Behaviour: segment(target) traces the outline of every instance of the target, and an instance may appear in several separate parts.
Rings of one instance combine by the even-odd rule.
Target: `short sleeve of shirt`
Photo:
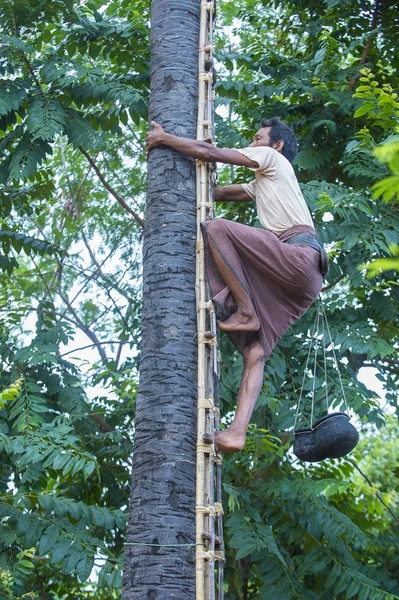
[[[275,163],[275,156],[276,150],[268,147],[262,146],[257,147],[249,147],[242,149],[237,149],[238,153],[239,152],[248,158],[255,161],[259,164],[258,168],[247,167],[251,170],[256,171],[266,171],[272,167]]]
[[[244,190],[252,200],[256,200],[256,180],[254,180],[248,184],[244,183],[242,186]]]

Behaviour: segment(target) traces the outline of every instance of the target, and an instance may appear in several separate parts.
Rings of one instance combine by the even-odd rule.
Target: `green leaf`
[[[358,109],[356,111],[353,118],[357,118],[369,113],[376,107],[376,106],[374,102],[372,103],[368,103],[364,104]]]
[[[95,469],[96,465],[97,464],[93,461],[87,461],[83,469],[83,475],[85,480],[92,474]]]
[[[71,541],[63,538],[57,542],[53,547],[51,554],[50,559],[51,564],[55,564],[61,562],[69,552],[71,547]]]
[[[86,581],[89,577],[93,568],[94,564],[94,555],[85,553],[83,557],[79,561],[76,566],[76,572],[78,576],[80,581],[82,582]]]
[[[61,105],[58,101],[47,98],[39,94],[29,105],[26,123],[27,127],[32,136],[32,140],[53,140],[55,134],[63,132],[66,122],[66,115]]]
[[[79,148],[79,146],[84,146],[85,148],[89,148],[98,144],[99,138],[95,130],[87,119],[76,111],[69,109],[66,112],[67,116],[67,120],[65,128],[65,133],[67,136],[68,140],[75,148]]]
[[[55,545],[59,541],[60,533],[60,528],[56,525],[49,525],[42,534],[40,540],[38,548],[40,554],[42,555],[46,554],[51,551]]]
[[[0,33],[0,41],[2,41],[6,44],[18,50],[28,54],[35,51],[35,49],[31,46],[23,42],[18,38],[14,36],[6,35]]]
[[[25,82],[22,83],[17,81],[13,82],[9,81],[4,81],[0,83],[0,115],[6,114],[13,110],[18,110],[27,94]]]
[[[62,470],[70,458],[70,454],[68,453],[59,453],[56,457],[53,463],[53,469],[58,470]]]
[[[399,198],[399,175],[395,175],[388,177],[373,185],[372,189],[374,198],[378,198],[382,197],[385,202],[389,202],[396,198]]]
[[[25,134],[16,148],[12,156],[9,168],[9,177],[12,179],[22,179],[28,177],[33,174],[46,157],[46,155],[52,154],[52,148],[47,142],[39,139],[33,140],[29,134]]]
[[[68,574],[72,573],[75,568],[82,557],[82,553],[84,557],[85,555],[81,550],[73,545],[66,557],[64,557],[61,567],[63,573]]]
[[[53,496],[50,494],[42,494],[38,496],[38,502],[45,512],[48,513],[52,512],[52,511],[54,507],[54,503]]]

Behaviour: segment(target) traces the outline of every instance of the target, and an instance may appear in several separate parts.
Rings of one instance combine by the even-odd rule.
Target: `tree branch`
[[[330,289],[340,282],[345,276],[345,274],[342,274],[340,277],[331,283],[325,286],[321,289],[321,292],[324,292]]]
[[[101,347],[102,342],[98,338],[94,332],[82,321],[69,300],[60,290],[52,290],[45,280],[38,265],[32,256],[31,259],[36,268],[38,274],[45,288],[47,297],[52,298],[52,293],[57,293],[66,305],[65,311],[61,314],[56,311],[56,315],[70,321],[79,327],[93,343],[90,345],[96,347],[102,360],[106,362],[108,358],[105,352]],[[81,293],[84,287],[98,274],[95,271],[91,276],[87,276],[87,280],[82,289],[78,291],[72,301],[75,301],[77,296]],[[127,326],[124,317],[119,308],[113,300],[109,293],[108,294],[118,311],[125,326]],[[74,320],[67,318],[65,313],[68,312],[73,315]],[[121,346],[119,346],[117,356],[120,357],[120,350]],[[102,264],[109,258],[106,256]],[[53,284],[53,280],[50,283],[51,286]],[[113,342],[120,344],[120,339],[118,342]]]
[[[33,79],[37,86],[40,90],[42,96],[45,98],[45,96],[41,85],[28,59],[23,51],[20,51],[20,55],[21,55]]]
[[[120,203],[127,212],[133,216],[143,229],[145,225],[144,222],[138,214],[128,206],[128,205],[119,195],[107,182],[99,169],[93,160],[87,152],[86,152],[81,145],[79,148],[81,152],[86,158],[96,173],[100,180],[104,186],[115,199]]]
[[[372,38],[371,33],[376,29],[377,25],[377,21],[380,4],[380,0],[375,0],[374,10],[371,23],[370,30],[370,35],[365,46],[359,65],[360,68],[366,62],[372,43]],[[356,82],[357,76],[358,75],[354,75],[350,82],[349,88],[349,92],[352,92]]]
[[[91,331],[80,318],[75,310],[70,303],[67,297],[63,295],[59,290],[58,294],[65,304],[68,310],[73,316],[75,320],[74,322],[87,336],[93,343],[96,346],[101,358],[105,362],[107,362],[108,358],[104,350],[102,349],[100,341],[94,332]]]
[[[60,354],[60,357],[64,357],[78,351],[93,347],[95,347],[99,345],[108,344],[119,344],[117,345],[123,344],[130,343],[129,340],[124,341],[118,340],[114,340],[116,341],[110,340],[112,341],[106,341],[95,343],[90,344],[82,347],[76,348],[67,352]]]
[[[44,591],[42,579],[40,575],[39,571],[36,564],[35,565],[35,569],[36,577],[38,582],[40,593],[42,600],[46,600],[45,592]]]
[[[349,458],[345,459],[354,466],[369,485],[373,490],[375,490],[375,488],[370,480],[362,471],[358,466],[355,461]],[[399,519],[398,517],[390,508],[384,501],[380,495],[377,491],[374,491],[375,496],[377,497],[377,498],[389,512],[394,519],[399,523]]]

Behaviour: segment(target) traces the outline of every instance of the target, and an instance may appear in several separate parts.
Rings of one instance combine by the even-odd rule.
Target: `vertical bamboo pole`
[[[206,589],[206,582],[205,545],[203,536],[205,521],[203,509],[205,505],[204,490],[205,474],[205,455],[201,447],[206,424],[206,408],[199,405],[198,410],[197,433],[197,452],[196,457],[197,461],[196,506],[196,600],[207,600],[205,595]],[[205,332],[206,324],[206,311],[201,305],[204,296],[205,284],[205,278],[203,254],[203,245],[201,234],[200,224],[205,217],[204,210],[202,206],[204,165],[197,161],[197,283],[198,331],[199,335],[198,344],[198,399],[204,399],[206,392],[206,376],[205,372],[206,358],[206,348],[204,340],[200,338],[201,333]],[[206,103],[204,83],[199,75],[198,119],[197,128],[197,139],[203,140],[203,122],[205,118]],[[199,43],[199,74],[204,71],[205,57],[206,29],[207,23],[204,13],[204,0],[201,0],[201,7],[200,36]]]
[[[216,319],[213,306],[207,295],[204,249],[200,225],[213,213],[213,195],[212,166],[197,160],[197,279],[196,288],[198,324],[198,406],[196,516],[196,600],[216,600],[215,569],[215,560],[218,560],[219,600],[222,584],[223,569],[219,568],[223,560],[223,553],[216,551],[216,530],[220,533],[221,505],[218,476],[215,472],[215,461],[214,430],[218,423],[218,410],[214,405],[215,389],[215,375],[218,371]],[[215,8],[215,1],[201,0],[200,44],[199,49],[199,86],[197,140],[213,142],[213,85],[211,68],[213,59],[213,15]],[[220,549],[222,546],[219,534],[218,539]],[[220,468],[220,457],[216,457]]]

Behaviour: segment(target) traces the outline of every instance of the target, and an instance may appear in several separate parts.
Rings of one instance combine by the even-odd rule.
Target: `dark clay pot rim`
[[[337,418],[346,418],[349,422],[350,416],[343,412],[336,412],[328,414],[316,421],[312,428],[309,427],[296,430],[293,431],[294,435],[298,435],[310,433],[314,432],[320,425],[332,419]]]

